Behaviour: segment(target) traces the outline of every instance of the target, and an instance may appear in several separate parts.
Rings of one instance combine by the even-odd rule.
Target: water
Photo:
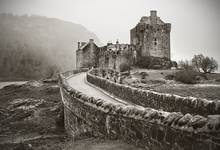
[[[13,81],[9,82],[0,82],[0,89],[4,87],[5,86],[12,84],[15,84],[20,85],[26,83],[28,81]]]

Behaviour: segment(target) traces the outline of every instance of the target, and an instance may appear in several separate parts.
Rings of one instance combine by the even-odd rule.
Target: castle
[[[90,39],[88,43],[84,42],[78,42],[78,48],[76,52],[76,68],[89,68],[93,66],[97,67],[101,67],[114,69],[119,70],[120,64],[125,63],[129,65],[134,65],[137,61],[143,57],[149,57],[161,59],[165,58],[166,60],[170,60],[170,39],[171,23],[164,23],[157,15],[157,11],[150,11],[150,16],[143,16],[138,24],[134,28],[130,30],[130,44],[121,44],[117,41],[115,44],[109,43],[105,46],[99,48],[95,43],[93,39]]]

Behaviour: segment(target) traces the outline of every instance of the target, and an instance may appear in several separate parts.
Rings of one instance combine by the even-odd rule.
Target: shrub
[[[178,66],[180,69],[187,70],[193,70],[193,67],[190,61],[186,60],[185,61],[181,60],[178,62]]]
[[[177,69],[178,65],[176,61],[171,61],[172,65],[172,67],[176,67]]]
[[[144,84],[150,83],[146,80],[142,79],[139,81]]]
[[[165,76],[165,79],[168,80],[173,80],[175,76],[176,75],[170,74],[169,74]]]
[[[148,73],[144,72],[142,72],[140,73],[141,79],[145,79],[146,77],[147,75],[148,77]]]
[[[218,79],[215,80],[215,81],[220,83],[220,78]]]
[[[164,68],[160,65],[153,65],[149,68],[153,69],[157,69],[155,70],[160,69]]]
[[[184,70],[177,72],[175,75],[175,80],[186,84],[195,84],[196,82],[196,77],[193,71],[191,70]]]
[[[145,68],[149,68],[151,63],[151,57],[145,56],[143,57],[142,57],[138,60],[136,64],[138,67]]]
[[[120,64],[119,68],[120,72],[129,71],[130,69],[130,65],[126,63],[121,63],[123,64]]]

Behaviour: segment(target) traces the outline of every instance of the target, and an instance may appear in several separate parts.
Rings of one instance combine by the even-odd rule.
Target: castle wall
[[[99,67],[102,68],[107,68],[116,70],[120,70],[120,65],[123,63],[130,65],[132,65],[134,62],[134,53],[132,49],[133,47],[129,45],[127,45],[123,47],[123,50],[114,50],[116,51],[108,50],[101,50],[101,53],[100,51],[98,59],[99,61]]]

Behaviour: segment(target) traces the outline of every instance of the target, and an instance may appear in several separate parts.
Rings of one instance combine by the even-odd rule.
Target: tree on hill
[[[195,56],[192,58],[192,65],[196,71],[200,72],[201,68],[202,60],[203,62],[204,56],[201,54],[197,55],[193,55]]]
[[[181,60],[178,62],[178,66],[180,69],[189,70],[193,70],[193,68],[191,62],[187,60]]]
[[[204,73],[210,73],[216,71],[218,68],[218,64],[216,60],[212,57],[207,57],[206,55],[206,57],[201,54],[197,55],[194,55],[193,59],[192,60],[192,66],[196,71],[200,72],[201,69]]]

